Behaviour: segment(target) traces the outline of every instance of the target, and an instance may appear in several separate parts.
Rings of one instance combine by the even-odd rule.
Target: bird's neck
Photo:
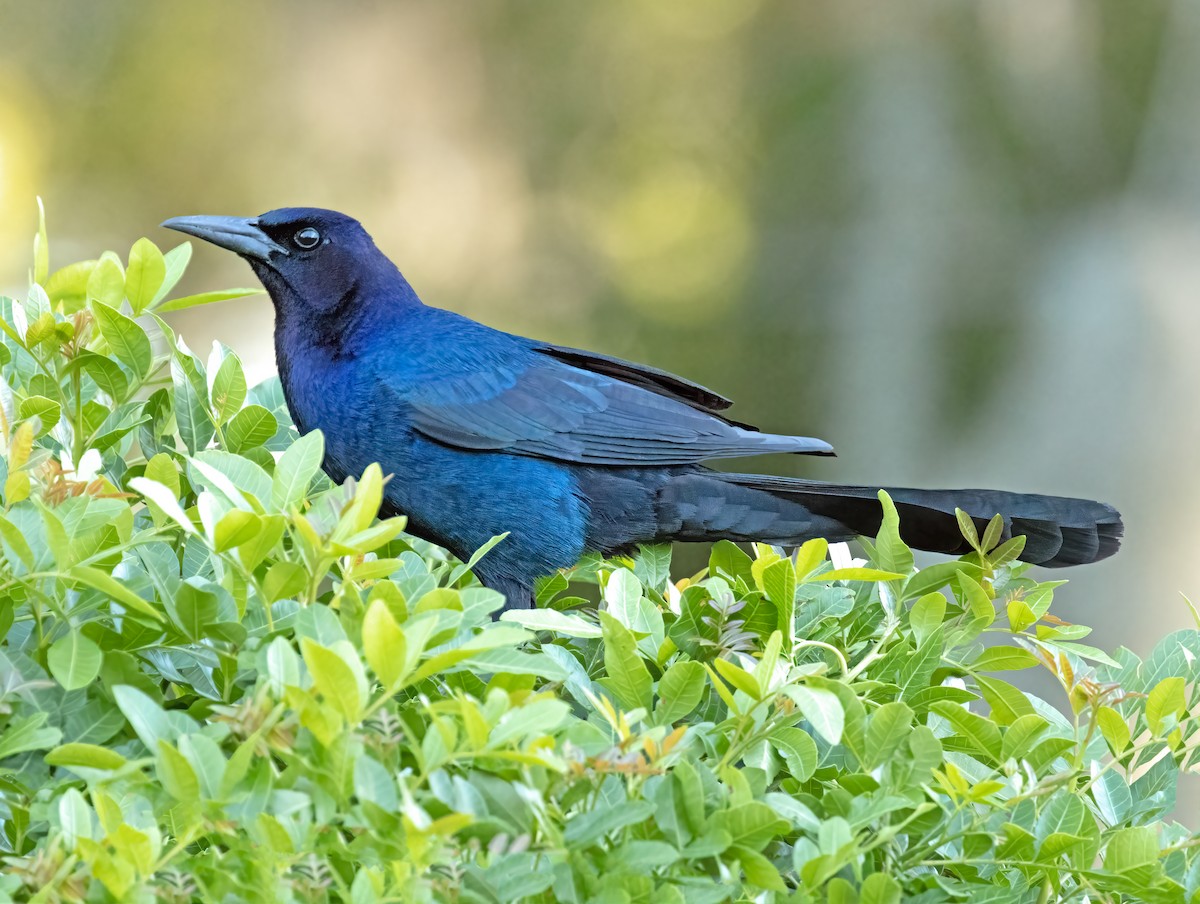
[[[348,389],[346,370],[383,337],[404,335],[404,321],[424,307],[414,290],[394,266],[367,269],[355,278],[342,283],[343,287],[314,303],[298,298],[271,291],[276,313],[275,338],[276,362],[284,393],[293,417],[302,431],[320,426],[325,410],[340,408],[347,402],[338,393]]]
[[[338,290],[314,299],[288,297],[289,287],[281,287],[279,294],[271,292],[276,312],[276,347],[281,373],[286,366],[286,360],[298,355],[336,361],[353,358],[382,331],[393,329],[396,323],[424,305],[398,269],[366,268],[339,285]]]

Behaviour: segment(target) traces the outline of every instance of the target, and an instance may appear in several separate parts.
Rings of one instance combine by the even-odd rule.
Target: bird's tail
[[[883,518],[877,487],[831,484],[791,478],[699,470],[677,476],[659,490],[659,526],[665,536],[683,541],[752,540],[790,546],[818,536],[837,541],[876,534]],[[980,535],[993,515],[1000,514],[1004,521],[1004,538],[1023,534],[1027,540],[1020,560],[1048,567],[1088,564],[1116,553],[1124,531],[1120,514],[1109,505],[1089,500],[979,489],[933,490],[884,487],[899,509],[901,538],[912,548],[960,556],[971,550],[961,533],[954,510],[961,509],[971,516]]]

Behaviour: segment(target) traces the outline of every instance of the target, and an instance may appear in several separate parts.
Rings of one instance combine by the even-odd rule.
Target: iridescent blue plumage
[[[301,432],[320,428],[326,437],[325,469],[335,481],[359,474],[373,461],[395,476],[386,487],[386,507],[409,517],[411,530],[465,557],[497,533],[510,534],[475,570],[484,582],[507,593],[510,606],[529,605],[534,579],[575,562],[584,551],[613,552],[651,541],[732,539],[794,544],[814,536],[842,539],[876,531],[882,514],[873,488],[714,472],[701,461],[769,453],[833,454],[826,442],[809,438],[764,434],[724,417],[729,400],[689,381],[652,368],[505,333],[424,303],[357,221],[333,211],[289,207],[251,219],[188,217],[163,224],[233,250],[249,262],[272,296],[276,311],[276,357],[288,406]],[[1026,560],[1054,566],[1092,561],[1116,551],[1122,526],[1116,510],[1096,502],[984,490],[934,491],[890,490],[900,508],[906,541],[921,548],[952,553],[965,552],[953,509],[961,507],[982,523],[998,512],[1005,516],[1006,532],[1027,534]]]

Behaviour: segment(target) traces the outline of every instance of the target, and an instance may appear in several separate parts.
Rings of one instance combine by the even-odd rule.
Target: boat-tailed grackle
[[[247,219],[205,216],[174,218],[162,224],[236,252],[250,264],[275,303],[275,353],[287,405],[300,432],[322,429],[326,442],[325,471],[338,482],[376,462],[396,477],[385,486],[385,509],[408,516],[411,530],[464,558],[494,535],[510,532],[474,569],[484,583],[505,593],[510,607],[530,606],[534,579],[575,563],[587,550],[610,554],[650,542],[734,540],[794,546],[816,536],[840,541],[877,532],[883,515],[876,488],[710,470],[703,461],[778,452],[829,455],[833,448],[819,439],[765,434],[724,415],[731,401],[695,383],[654,368],[501,332],[454,313],[427,306],[357,221],[338,212],[290,207]],[[1004,517],[1005,535],[1025,535],[1024,561],[1052,567],[1094,562],[1116,552],[1123,530],[1119,513],[1108,505],[1088,500],[987,490],[888,489],[900,512],[902,537],[915,548],[951,554],[967,553],[954,510],[961,507],[982,527],[997,512]]]

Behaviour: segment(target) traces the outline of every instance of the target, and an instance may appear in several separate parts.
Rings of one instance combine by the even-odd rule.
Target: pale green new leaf
[[[830,744],[837,744],[841,740],[845,722],[845,710],[836,695],[829,691],[804,685],[793,685],[784,690],[797,705],[818,734]]]
[[[192,255],[192,244],[186,241],[163,254],[165,269],[163,281],[159,287],[151,304],[153,309],[178,283],[186,269]]]
[[[340,713],[347,721],[354,723],[358,719],[362,706],[359,684],[354,671],[344,658],[332,649],[321,645],[307,638],[303,638],[301,644],[302,655],[316,686],[328,704]]]
[[[233,414],[224,430],[225,444],[230,451],[240,453],[262,445],[272,438],[278,430],[278,423],[274,415],[261,405],[252,404]]]
[[[302,436],[285,451],[277,463],[273,477],[272,506],[283,512],[296,505],[303,499],[312,480],[319,471],[324,454],[324,437],[318,429]]]
[[[623,624],[607,612],[599,612],[604,642],[604,661],[608,677],[602,682],[615,695],[617,703],[626,710],[641,708],[649,709],[652,701],[653,682],[649,672],[640,656],[633,636]]]
[[[151,343],[145,332],[136,322],[110,306],[99,301],[93,301],[92,308],[98,329],[116,357],[139,377],[145,376],[149,370],[153,359]]]
[[[565,636],[583,638],[599,638],[602,633],[601,628],[577,615],[562,612],[552,609],[508,609],[500,615],[500,620],[515,622],[530,630],[541,631],[548,631]]]
[[[140,238],[134,244],[130,252],[125,281],[125,294],[135,316],[150,306],[166,279],[166,263],[162,253],[155,244],[148,239]]]
[[[362,628],[363,649],[368,663],[385,689],[398,685],[405,675],[407,659],[407,652],[404,634],[383,599],[375,599],[367,609]]]
[[[245,288],[216,291],[181,297],[170,300],[156,306],[155,312],[160,314],[208,304],[237,299],[262,294],[263,289]]]
[[[91,566],[75,565],[68,573],[66,577],[95,588],[127,608],[160,621],[164,619],[162,613],[151,604],[105,572]]]
[[[694,710],[701,700],[707,683],[705,670],[701,664],[693,661],[676,661],[663,675],[658,684],[657,693],[659,700],[654,712],[655,720],[660,724],[672,724],[682,719]]]
[[[95,642],[78,630],[72,630],[53,643],[47,654],[47,661],[53,676],[65,690],[73,690],[84,687],[91,683],[99,672],[103,658],[102,650]]]

